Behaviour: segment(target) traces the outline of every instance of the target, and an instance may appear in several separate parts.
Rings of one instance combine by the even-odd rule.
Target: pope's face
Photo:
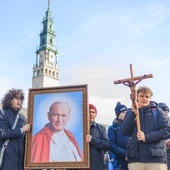
[[[54,104],[51,110],[51,112],[48,112],[48,118],[50,122],[50,124],[53,130],[56,132],[64,129],[70,117],[70,108],[68,104],[66,103],[57,103],[55,104]]]

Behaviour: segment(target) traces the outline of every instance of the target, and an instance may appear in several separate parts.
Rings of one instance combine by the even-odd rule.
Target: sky
[[[170,0],[81,0],[50,0],[50,7],[54,21],[54,25],[56,37],[56,44],[59,54],[58,59],[60,70],[60,86],[88,84],[88,101],[96,106],[98,111],[96,122],[104,124],[110,125],[115,117],[114,109],[118,101],[131,108],[130,91],[129,87],[122,84],[115,85],[113,81],[126,78],[130,78],[130,64],[132,64],[133,72],[133,76],[142,76],[146,74],[152,74],[154,78],[144,79],[137,86],[137,88],[144,85],[150,87],[153,92],[152,100],[159,102],[163,102],[170,106],[170,102],[169,98],[170,94],[170,74]],[[28,92],[32,85],[33,67],[36,60],[36,56],[35,52],[40,40],[39,34],[42,29],[42,23],[48,4],[48,0],[0,0],[0,47],[1,51],[0,56],[0,98],[2,99],[7,90],[14,88],[21,88],[24,90],[26,99],[23,106],[27,108],[28,100]]]

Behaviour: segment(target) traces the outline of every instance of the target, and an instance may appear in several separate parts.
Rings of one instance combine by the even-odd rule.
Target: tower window
[[[46,24],[44,24],[44,31],[46,28]]]
[[[58,80],[58,74],[56,72],[56,77]]]
[[[36,71],[34,71],[34,73],[33,77],[36,77]]]
[[[45,39],[43,37],[42,42],[43,45],[45,43]]]
[[[50,43],[52,44],[52,39],[50,39]]]

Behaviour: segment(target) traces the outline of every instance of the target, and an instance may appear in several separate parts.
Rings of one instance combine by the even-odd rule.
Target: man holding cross
[[[132,111],[129,112],[125,118],[121,126],[121,130],[123,134],[131,136],[128,141],[127,150],[128,166],[129,170],[167,170],[166,144],[164,139],[170,138],[170,123],[166,117],[161,109],[157,108],[157,106],[150,105],[151,98],[153,94],[149,87],[142,86],[137,89],[136,94],[136,101],[132,105]],[[137,122],[136,117],[137,113],[139,117],[140,128],[137,127]]]

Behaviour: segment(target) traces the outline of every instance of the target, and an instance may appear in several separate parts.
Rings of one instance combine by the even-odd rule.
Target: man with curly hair
[[[2,100],[2,109],[0,112],[0,151],[2,152],[3,145],[9,138],[9,143],[8,143],[3,155],[1,168],[0,169],[5,170],[13,169],[16,170],[24,170],[24,150],[25,133],[30,131],[30,125],[26,123],[26,119],[24,115],[20,114],[19,112],[22,107],[22,106],[24,99],[24,95],[23,90],[19,89],[10,89],[4,96]],[[14,123],[15,122],[16,122],[16,124],[15,128],[13,127]]]

